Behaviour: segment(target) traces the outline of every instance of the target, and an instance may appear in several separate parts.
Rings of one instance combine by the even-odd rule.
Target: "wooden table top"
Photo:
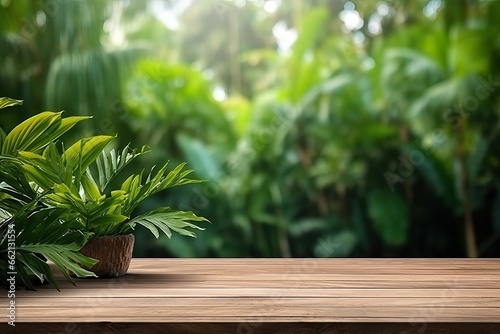
[[[416,323],[481,324],[489,323],[496,330],[500,321],[500,261],[495,259],[133,259],[128,275],[113,279],[78,279],[76,287],[61,280],[60,292],[47,286],[41,286],[38,291],[18,291],[16,295],[16,322],[45,324],[56,323],[156,323],[186,324],[207,323],[261,324],[270,323],[404,323],[412,330]],[[2,295],[2,306],[7,296]]]

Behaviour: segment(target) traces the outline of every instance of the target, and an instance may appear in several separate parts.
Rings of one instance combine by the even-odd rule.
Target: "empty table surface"
[[[18,291],[16,295],[16,327],[6,327],[8,331],[32,333],[231,333],[399,333],[500,333],[500,261],[495,259],[133,259],[128,275],[112,279],[76,279],[76,287],[60,279],[60,292],[45,284],[36,291]],[[1,300],[4,311],[7,300],[6,292]]]

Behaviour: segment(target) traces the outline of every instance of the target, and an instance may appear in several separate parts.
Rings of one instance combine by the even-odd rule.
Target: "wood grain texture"
[[[398,333],[500,333],[500,261],[495,259],[133,259],[128,275],[112,279],[78,279],[76,287],[62,281],[60,293],[44,285],[37,291],[17,291],[17,330],[28,333],[69,332],[66,327],[76,324],[82,333],[209,333]],[[0,304],[6,304],[6,295],[2,294]]]
[[[17,325],[15,330],[6,326],[0,326],[0,332],[9,334],[13,333],[40,334],[52,333],[63,334],[118,334],[197,334],[201,333],[206,334],[498,334],[500,330],[500,325],[495,323],[485,324],[455,323],[451,324],[433,323],[336,323],[325,324],[319,323],[302,323],[298,322],[284,323],[252,323],[243,322],[239,323],[173,323],[152,324],[134,323],[68,323],[38,324],[26,323]]]

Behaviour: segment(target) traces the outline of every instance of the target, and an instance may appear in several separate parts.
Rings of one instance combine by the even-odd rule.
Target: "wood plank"
[[[488,310],[466,309],[462,312],[455,310],[449,310],[440,316],[434,316],[429,312],[423,313],[418,309],[405,310],[401,316],[388,315],[387,311],[395,315],[402,312],[396,308],[382,308],[378,311],[364,316],[351,309],[343,309],[334,315],[328,314],[320,314],[293,312],[294,314],[283,312],[273,315],[272,321],[263,313],[255,313],[247,315],[235,315],[221,316],[217,314],[200,316],[193,314],[186,316],[186,310],[181,316],[181,312],[169,313],[162,311],[158,312],[154,309],[150,309],[135,315],[131,312],[118,315],[122,309],[108,310],[103,314],[97,313],[104,309],[97,308],[96,310],[81,309],[78,315],[70,316],[64,315],[61,310],[52,315],[55,311],[50,309],[46,310],[44,314],[29,312],[20,313],[16,320],[21,323],[82,322],[91,322],[170,323],[223,322],[300,322],[327,323],[348,322],[411,323],[419,322],[432,323],[498,323],[498,314],[487,314]]]
[[[489,297],[500,298],[500,289],[455,289],[451,290],[435,289],[327,289],[320,288],[302,289],[264,288],[191,288],[187,289],[169,288],[161,288],[155,289],[146,287],[136,288],[131,287],[111,289],[95,288],[82,289],[78,287],[71,287],[70,297],[74,299],[89,298],[100,299],[104,298],[151,297],[186,298],[201,297],[271,297],[287,297],[346,298],[402,298],[421,298],[425,297],[432,298],[485,298]],[[68,298],[68,288],[56,294],[53,290],[45,289],[36,291],[21,291],[17,292],[17,298],[21,300],[29,298],[42,298],[47,297],[51,299]]]
[[[372,308],[382,305],[386,307],[412,307],[433,308],[439,311],[444,308],[500,308],[500,298],[433,298],[343,298],[279,297],[268,296],[259,298],[243,297],[183,298],[175,298],[153,297],[146,299],[142,297],[131,298],[127,297],[111,298],[85,298],[87,299],[69,297],[53,299],[25,298],[18,304],[25,308],[33,309],[40,308],[60,308],[88,306],[93,306],[116,308],[152,308],[164,309],[190,307],[213,308],[236,308],[243,304],[252,307],[258,307],[301,308],[305,309],[318,308],[326,308],[326,309],[343,307],[358,308]]]
[[[18,324],[16,332],[33,334],[58,333],[131,334],[166,334],[225,333],[280,334],[316,334],[320,333],[353,334],[367,333],[374,334],[420,334],[424,333],[441,334],[500,334],[500,324],[493,323],[475,324],[467,324],[461,323],[457,324],[443,323],[436,324],[428,323],[391,323],[387,324],[375,323],[336,323],[332,324],[312,323],[247,323],[187,323],[183,324],[173,323],[168,324],[140,323],[61,323],[49,324],[45,323],[33,324]],[[4,328],[0,325],[2,332]]]
[[[100,318],[96,317],[92,318],[83,318],[74,317],[61,319],[60,317],[46,317],[38,319],[32,319],[28,321],[18,319],[18,323],[80,323],[137,323],[152,324],[207,323],[230,323],[234,322],[243,323],[261,323],[265,324],[270,322],[264,321],[262,316],[243,316],[236,319],[233,317],[213,316],[209,317],[201,317],[193,315],[188,317],[175,317],[162,319],[159,321],[158,317],[152,316],[139,319],[133,319],[123,316],[122,317],[116,316],[104,321],[104,317]],[[446,321],[432,321],[435,319],[406,321],[405,318],[395,317],[376,318],[370,317],[345,317],[341,318],[333,317],[308,317],[305,321],[302,317],[285,316],[281,317],[277,317],[273,323],[294,323],[298,322],[307,323],[321,323],[325,324],[336,323],[383,323],[387,324],[392,323],[406,324],[419,323],[432,323],[483,324],[494,323],[498,324],[496,317],[492,320],[485,319],[479,320],[475,317],[466,316],[459,319],[451,318]]]
[[[385,267],[375,267],[365,268],[361,267],[345,266],[334,268],[322,267],[318,267],[310,271],[306,271],[298,266],[279,267],[271,266],[263,266],[255,269],[254,274],[265,274],[298,275],[306,273],[312,276],[320,274],[345,274],[349,275],[366,274],[367,269],[379,275],[439,275],[454,276],[458,273],[474,275],[493,275],[498,273],[498,269],[487,268],[479,269],[469,268],[465,269],[453,268],[448,269],[438,267],[434,270],[427,268],[423,269],[417,268],[401,268],[396,272],[394,269]],[[209,274],[220,275],[227,274],[227,271],[230,270],[237,273],[246,271],[244,266],[231,265],[225,268],[208,266],[201,266],[194,268],[191,266],[179,266],[175,271],[176,274],[187,274],[191,275],[200,274]],[[129,274],[140,273],[156,273],[158,269],[148,268],[131,268]],[[174,272],[173,270],[165,267],[165,273]]]
[[[425,266],[435,266],[442,265],[448,267],[466,268],[475,267],[485,267],[498,266],[498,258],[390,258],[286,258],[135,258],[132,267],[148,266],[152,263],[158,263],[171,264],[177,266],[183,265],[193,267],[204,265],[215,266],[215,267],[222,266],[226,267],[231,265],[242,266],[248,265],[253,266],[257,264],[261,266],[285,267],[290,266],[300,266],[304,268],[312,266],[327,266],[332,268],[345,266],[390,267],[394,266],[411,268],[417,266],[423,269],[431,269]]]
[[[61,283],[61,293],[42,285],[38,291],[17,291],[17,316],[20,323],[106,322],[117,323],[144,323],[152,326],[187,323],[242,323],[256,321],[261,324],[276,323],[319,323],[323,324],[368,322],[373,323],[461,323],[484,324],[482,333],[492,328],[488,324],[500,324],[500,261],[491,259],[134,259],[128,275],[114,279],[78,279],[76,288],[66,281]]]
[[[132,271],[127,274],[129,278],[143,282],[151,283],[167,281],[243,281],[281,281],[285,282],[296,281],[312,282],[317,281],[359,281],[361,276],[357,275],[340,273],[320,274],[308,274],[304,273],[298,274],[253,274],[250,278],[247,273],[235,274],[172,274],[148,273]],[[377,281],[385,281],[389,280],[395,282],[417,281],[432,282],[448,282],[453,283],[454,281],[485,282],[491,282],[500,283],[500,277],[496,274],[460,274],[450,275],[428,274],[422,274],[417,277],[414,275],[406,275],[402,274],[396,275],[381,275],[365,272],[360,279],[368,282]]]
[[[466,280],[453,282],[445,280],[439,281],[398,280],[386,279],[382,279],[375,281],[365,281],[360,277],[356,280],[306,281],[291,281],[279,280],[259,281],[248,279],[244,280],[226,281],[217,281],[193,279],[177,280],[172,280],[168,278],[164,280],[152,281],[144,281],[141,279],[135,278],[128,281],[120,281],[128,287],[135,288],[159,289],[167,287],[172,288],[186,289],[203,287],[208,288],[224,288],[228,287],[235,288],[279,288],[300,289],[319,288],[342,289],[383,289],[399,289],[403,288],[410,289],[440,289],[444,291],[448,290],[463,289],[495,289],[499,287],[500,283],[495,281],[471,280]],[[95,280],[79,280],[76,285],[80,289],[94,289],[99,288],[108,289],[107,281]],[[63,281],[60,285],[61,290],[68,290],[72,285]],[[39,287],[40,290],[48,290],[52,291],[53,289],[47,286]]]

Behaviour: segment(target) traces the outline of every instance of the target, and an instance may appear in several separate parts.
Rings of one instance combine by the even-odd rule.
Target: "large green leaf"
[[[21,270],[21,272],[25,273],[24,277],[27,277],[30,270],[42,283],[46,281],[53,286],[57,287],[57,282],[55,277],[48,263],[47,263],[38,256],[37,257],[37,253],[32,252],[22,251],[19,248],[16,252],[16,261],[19,267],[17,268],[24,267],[28,270],[25,271]],[[35,289],[30,280],[28,285],[27,282],[23,282],[27,288],[31,289]]]
[[[24,202],[21,208],[13,213],[5,220],[0,222],[0,230],[4,233],[7,225],[14,224],[16,231],[16,269],[23,285],[31,289],[35,288],[31,281],[31,276],[36,276],[42,282],[47,281],[57,289],[57,282],[50,267],[43,259],[52,260],[68,281],[73,282],[67,271],[72,270],[78,277],[96,276],[91,272],[81,268],[81,265],[89,267],[97,262],[78,253],[91,235],[74,230],[76,224],[75,215],[57,208],[48,208],[42,205],[38,198],[39,194],[35,194],[36,198],[24,201],[22,197],[18,196],[20,203]],[[7,239],[4,234],[0,240],[0,249],[7,249]],[[19,174],[19,183],[23,185],[23,174]],[[15,183],[10,186],[14,191],[17,187]],[[0,165],[0,170],[4,169],[6,165]],[[4,275],[0,274],[1,280],[5,279]],[[10,178],[3,182],[11,183]],[[0,189],[1,194],[4,189]]]
[[[68,269],[72,271],[79,277],[90,276],[95,276],[94,274],[81,268],[80,265],[88,267],[96,263],[97,261],[86,257],[80,254],[79,251],[87,241],[90,236],[89,234],[73,230],[73,225],[74,218],[69,217],[66,210],[54,209],[35,211],[29,218],[25,225],[26,227],[19,235],[16,239],[19,251],[27,251],[41,254],[46,258],[54,262],[65,277],[72,282],[72,280],[68,275]]]
[[[56,184],[53,188],[53,193],[50,193],[44,196],[42,200],[46,203],[54,207],[62,209],[71,210],[72,212],[76,212],[85,217],[89,214],[85,203],[78,193],[72,192],[67,185],[63,184]]]
[[[1,149],[1,154],[14,155],[20,151],[25,151],[34,152],[44,147],[53,142],[79,122],[87,119],[90,117],[74,117],[62,118],[61,113],[50,112],[46,111],[38,114],[24,121],[18,125],[7,135],[3,141]]]
[[[159,235],[158,229],[170,238],[172,234],[171,230],[185,236],[196,237],[195,233],[189,229],[205,230],[204,229],[190,222],[205,222],[209,220],[198,216],[191,212],[187,212],[174,210],[168,207],[163,207],[146,213],[130,220],[128,223],[132,228],[137,224],[144,226],[151,231],[157,239]]]
[[[0,156],[0,181],[0,193],[8,194],[10,198],[14,198],[20,202],[29,202],[35,199],[37,195],[36,191],[32,189],[26,177],[21,168],[21,163],[17,160],[13,158]]]
[[[61,183],[66,183],[67,179],[71,180],[71,173],[66,172],[63,168],[61,164],[54,163],[50,158],[34,153],[21,151],[23,152],[19,152],[19,156],[22,162],[23,162],[22,167],[28,178],[44,190],[49,190],[55,185]]]
[[[47,138],[47,134],[60,127],[61,118],[60,113],[48,112],[43,112],[26,120],[14,128],[5,138],[2,148],[2,154],[14,155],[18,151],[34,151],[48,144],[53,138]],[[40,141],[41,138],[46,138],[45,142]]]
[[[6,97],[0,97],[0,109],[6,108],[12,106],[20,105],[24,102],[21,100],[17,100]]]
[[[86,175],[81,176],[81,184],[83,191],[86,200],[94,201],[98,201],[103,195],[100,192],[97,186],[93,181],[93,180]]]
[[[62,156],[67,169],[78,171],[83,174],[86,170],[98,157],[104,149],[115,137],[111,136],[96,136],[88,138],[82,139],[67,149]]]
[[[89,222],[87,228],[95,233],[96,236],[104,236],[117,234],[121,234],[124,226],[123,222],[127,220],[129,217],[119,214],[114,214],[108,213],[110,214],[105,214],[101,216],[93,217]]]
[[[53,140],[54,140],[60,137],[60,136],[68,131],[81,121],[87,120],[93,118],[90,116],[73,116],[69,117],[61,118],[61,122],[59,128],[53,132],[50,137],[52,141]]]
[[[73,279],[69,276],[68,270],[72,271],[77,277],[95,277],[97,276],[93,273],[81,267],[90,268],[99,261],[84,256],[76,250],[68,250],[68,244],[33,244],[31,245],[21,245],[18,249],[19,252],[29,252],[41,254],[56,265],[65,278],[70,282],[74,283]],[[50,283],[54,284],[55,281]]]
[[[202,182],[201,180],[191,179],[187,176],[193,172],[193,170],[184,170],[186,163],[182,163],[178,165],[171,171],[167,173],[168,163],[166,163],[153,177],[153,169],[148,176],[145,183],[141,184],[142,174],[136,175],[132,175],[123,182],[121,189],[127,193],[127,198],[124,204],[123,214],[130,215],[135,208],[143,201],[147,198],[161,191],[177,186]]]
[[[410,223],[406,204],[397,193],[375,189],[370,192],[368,196],[368,213],[374,225],[375,229],[382,239],[387,245],[396,247],[404,245],[408,238],[409,227]]]
[[[124,202],[127,197],[127,192],[120,190],[114,190],[116,191],[111,191],[111,195],[94,203],[87,203],[89,222],[96,218],[106,214],[122,214],[122,207]]]
[[[97,183],[100,191],[104,192],[109,183],[131,162],[136,158],[151,151],[148,146],[143,146],[140,150],[136,149],[131,149],[128,145],[120,152],[117,153],[114,148],[108,153],[103,151],[96,160],[97,172],[98,170],[97,179]],[[88,173],[92,174],[89,169]]]

